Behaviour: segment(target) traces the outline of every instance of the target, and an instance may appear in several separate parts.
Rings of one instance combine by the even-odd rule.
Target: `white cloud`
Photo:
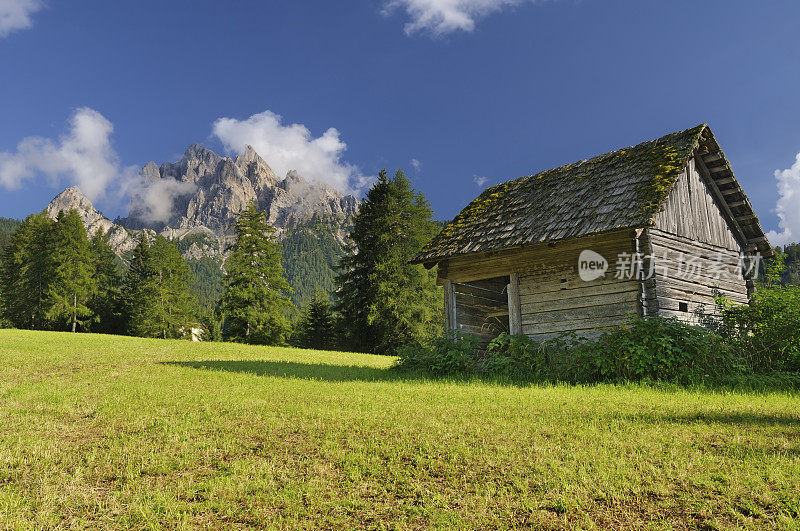
[[[345,193],[354,193],[370,181],[358,171],[357,167],[342,160],[346,145],[340,138],[340,132],[332,127],[328,129],[319,137],[314,137],[306,126],[299,124],[283,125],[281,116],[270,111],[266,111],[242,120],[231,118],[220,118],[214,122],[213,133],[229,151],[242,152],[247,144],[251,145],[255,150],[279,175],[284,176],[291,170],[295,170],[306,179],[319,183],[323,183]]]
[[[388,0],[385,5],[385,13],[389,13],[398,8],[402,8],[411,19],[404,27],[406,34],[410,35],[417,32],[428,31],[436,35],[441,35],[460,30],[468,32],[473,31],[477,20],[502,9],[520,4],[526,1],[537,1],[535,0]]]
[[[113,183],[118,186],[135,174],[135,168],[122,168],[111,142],[113,126],[102,114],[90,108],[81,108],[76,110],[70,118],[69,131],[56,141],[38,136],[25,138],[18,145],[15,152],[0,152],[0,184],[8,189],[19,188],[23,182],[39,175],[45,175],[57,184],[63,181],[76,185],[92,200],[104,196],[109,186]]]
[[[195,184],[169,178],[145,183],[133,189],[131,197],[131,214],[140,219],[144,219],[155,222],[165,223],[169,222],[173,212],[173,205],[176,198],[192,193],[196,190]]]
[[[414,158],[410,159],[410,163],[415,172],[419,172],[421,169],[422,164],[421,163],[418,159]]]
[[[76,185],[93,202],[109,195],[119,204],[128,194],[134,199],[141,218],[164,222],[169,219],[174,199],[194,190],[194,185],[173,180],[165,180],[152,183],[144,183],[136,166],[121,166],[118,155],[112,145],[113,124],[98,111],[88,108],[81,108],[76,110],[70,118],[68,131],[57,140],[40,137],[31,137],[21,140],[14,152],[0,152],[0,186],[10,189],[20,188],[25,182],[40,176],[48,177],[54,185]]]
[[[795,242],[800,242],[800,153],[798,153],[795,162],[790,168],[782,170],[776,170],[774,174],[777,181],[778,191],[780,196],[776,205],[776,212],[780,218],[779,225],[781,232],[769,231],[768,237],[772,245],[784,245]]]
[[[473,179],[474,183],[479,187],[483,188],[488,181],[488,178],[483,176],[475,175],[474,174]]]
[[[41,0],[0,0],[0,37],[6,37],[12,32],[18,30],[27,29],[32,26],[31,16],[42,8],[43,4]]]

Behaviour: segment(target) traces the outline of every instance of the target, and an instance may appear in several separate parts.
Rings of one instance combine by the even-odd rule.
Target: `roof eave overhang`
[[[608,230],[589,233],[574,237],[554,238],[517,245],[493,248],[480,248],[466,252],[437,255],[425,255],[421,254],[408,261],[409,264],[422,264],[426,269],[430,269],[441,262],[452,259],[458,259],[468,257],[478,257],[493,254],[519,250],[545,245],[555,245],[564,242],[578,240],[585,238],[590,238],[620,232],[642,230],[647,228],[651,225],[644,224],[639,225],[616,227]]]
[[[720,202],[733,230],[740,235],[745,252],[752,253],[759,252],[765,259],[774,256],[774,252],[752,206],[749,199],[732,171],[731,165],[707,125],[701,135],[695,153],[695,157],[699,167],[715,195]]]

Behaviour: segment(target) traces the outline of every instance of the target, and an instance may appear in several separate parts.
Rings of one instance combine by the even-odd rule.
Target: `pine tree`
[[[74,333],[79,325],[83,326],[93,315],[88,303],[96,288],[96,283],[93,275],[95,266],[91,247],[87,238],[85,226],[76,210],[60,212],[57,217],[53,233],[52,258],[54,265],[53,275],[47,293],[45,316],[55,323],[64,324]]]
[[[0,280],[2,284],[5,317],[18,328],[45,329],[48,324],[45,314],[46,310],[46,299],[55,270],[52,252],[54,221],[43,213],[28,216],[15,232],[6,245]]]
[[[6,244],[21,223],[19,220],[0,217],[0,275],[2,274],[4,257]],[[0,328],[9,326],[13,326],[13,323],[4,315],[6,315],[2,285],[2,281],[0,281]]]
[[[156,236],[151,246],[147,237],[144,232],[133,253],[129,270],[124,283],[123,296],[128,333],[143,337],[178,338],[190,336],[190,329],[196,317],[196,302],[189,292],[190,278],[189,269],[174,243],[160,235]]]
[[[330,350],[334,348],[335,342],[335,322],[328,297],[316,291],[312,299],[307,305],[297,325],[293,339],[293,343],[298,347],[322,350]]]
[[[352,243],[341,263],[342,272],[337,280],[338,286],[336,308],[341,317],[340,328],[351,349],[393,355],[401,345],[419,342],[437,333],[442,315],[440,292],[435,283],[436,277],[435,271],[428,271],[419,265],[411,265],[407,263],[437,231],[438,227],[432,220],[432,212],[429,204],[422,194],[413,190],[407,178],[399,170],[393,178],[388,178],[385,171],[380,172],[377,183],[371,188],[356,217],[350,237]]]
[[[91,328],[94,332],[108,333],[122,333],[120,318],[121,276],[117,262],[117,257],[112,248],[107,234],[99,228],[90,241],[94,262],[94,276],[96,283],[96,288],[90,301],[89,306],[94,316],[94,322]]]
[[[124,280],[122,292],[123,312],[126,331],[132,335],[142,335],[147,336],[149,331],[145,325],[152,321],[151,315],[152,301],[156,296],[156,283],[154,279],[154,273],[151,267],[152,263],[150,256],[150,246],[147,234],[143,232],[136,246],[133,250],[127,273]]]
[[[291,289],[285,278],[281,258],[281,247],[273,238],[275,229],[268,224],[266,213],[257,210],[254,204],[250,204],[241,214],[235,225],[236,241],[231,247],[231,253],[226,263],[226,287],[220,302],[221,311],[225,321],[225,334],[228,339],[256,344],[282,344],[285,340],[290,328],[284,313],[291,305],[288,295]]]
[[[190,294],[191,276],[189,268],[174,242],[169,241],[159,234],[155,239],[151,251],[158,284],[157,312],[158,322],[162,337],[183,337],[191,334],[190,329],[197,317],[197,306],[196,299]]]
[[[223,341],[222,330],[222,321],[217,310],[205,307],[207,308],[201,308],[199,316],[200,324],[203,331],[203,341]]]

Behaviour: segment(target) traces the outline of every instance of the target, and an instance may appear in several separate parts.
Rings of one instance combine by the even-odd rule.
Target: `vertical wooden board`
[[[508,294],[509,328],[511,334],[522,334],[521,318],[519,284],[519,275],[516,273],[511,273],[510,278],[510,282],[507,290]]]
[[[655,227],[666,232],[702,242],[737,251],[741,248],[734,233],[701,174],[693,158],[683,173],[680,174],[664,205],[664,209],[655,216]]]
[[[458,326],[456,300],[453,282],[449,280],[445,280],[443,285],[446,328],[449,330],[457,330]]]

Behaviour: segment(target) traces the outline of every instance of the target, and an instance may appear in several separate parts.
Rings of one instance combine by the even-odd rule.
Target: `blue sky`
[[[791,231],[777,238],[800,240],[800,131],[800,40],[797,35],[800,2],[597,0],[357,0],[280,2],[259,0],[194,1],[0,0],[0,216],[19,217],[43,208],[61,189],[76,182],[90,188],[98,206],[111,217],[125,213],[124,191],[136,169],[149,161],[177,160],[188,145],[197,141],[221,152],[236,152],[244,142],[253,143],[269,163],[281,170],[300,165],[310,177],[350,191],[381,168],[403,168],[433,204],[437,219],[450,218],[487,185],[578,160],[708,121],[767,229]]]

